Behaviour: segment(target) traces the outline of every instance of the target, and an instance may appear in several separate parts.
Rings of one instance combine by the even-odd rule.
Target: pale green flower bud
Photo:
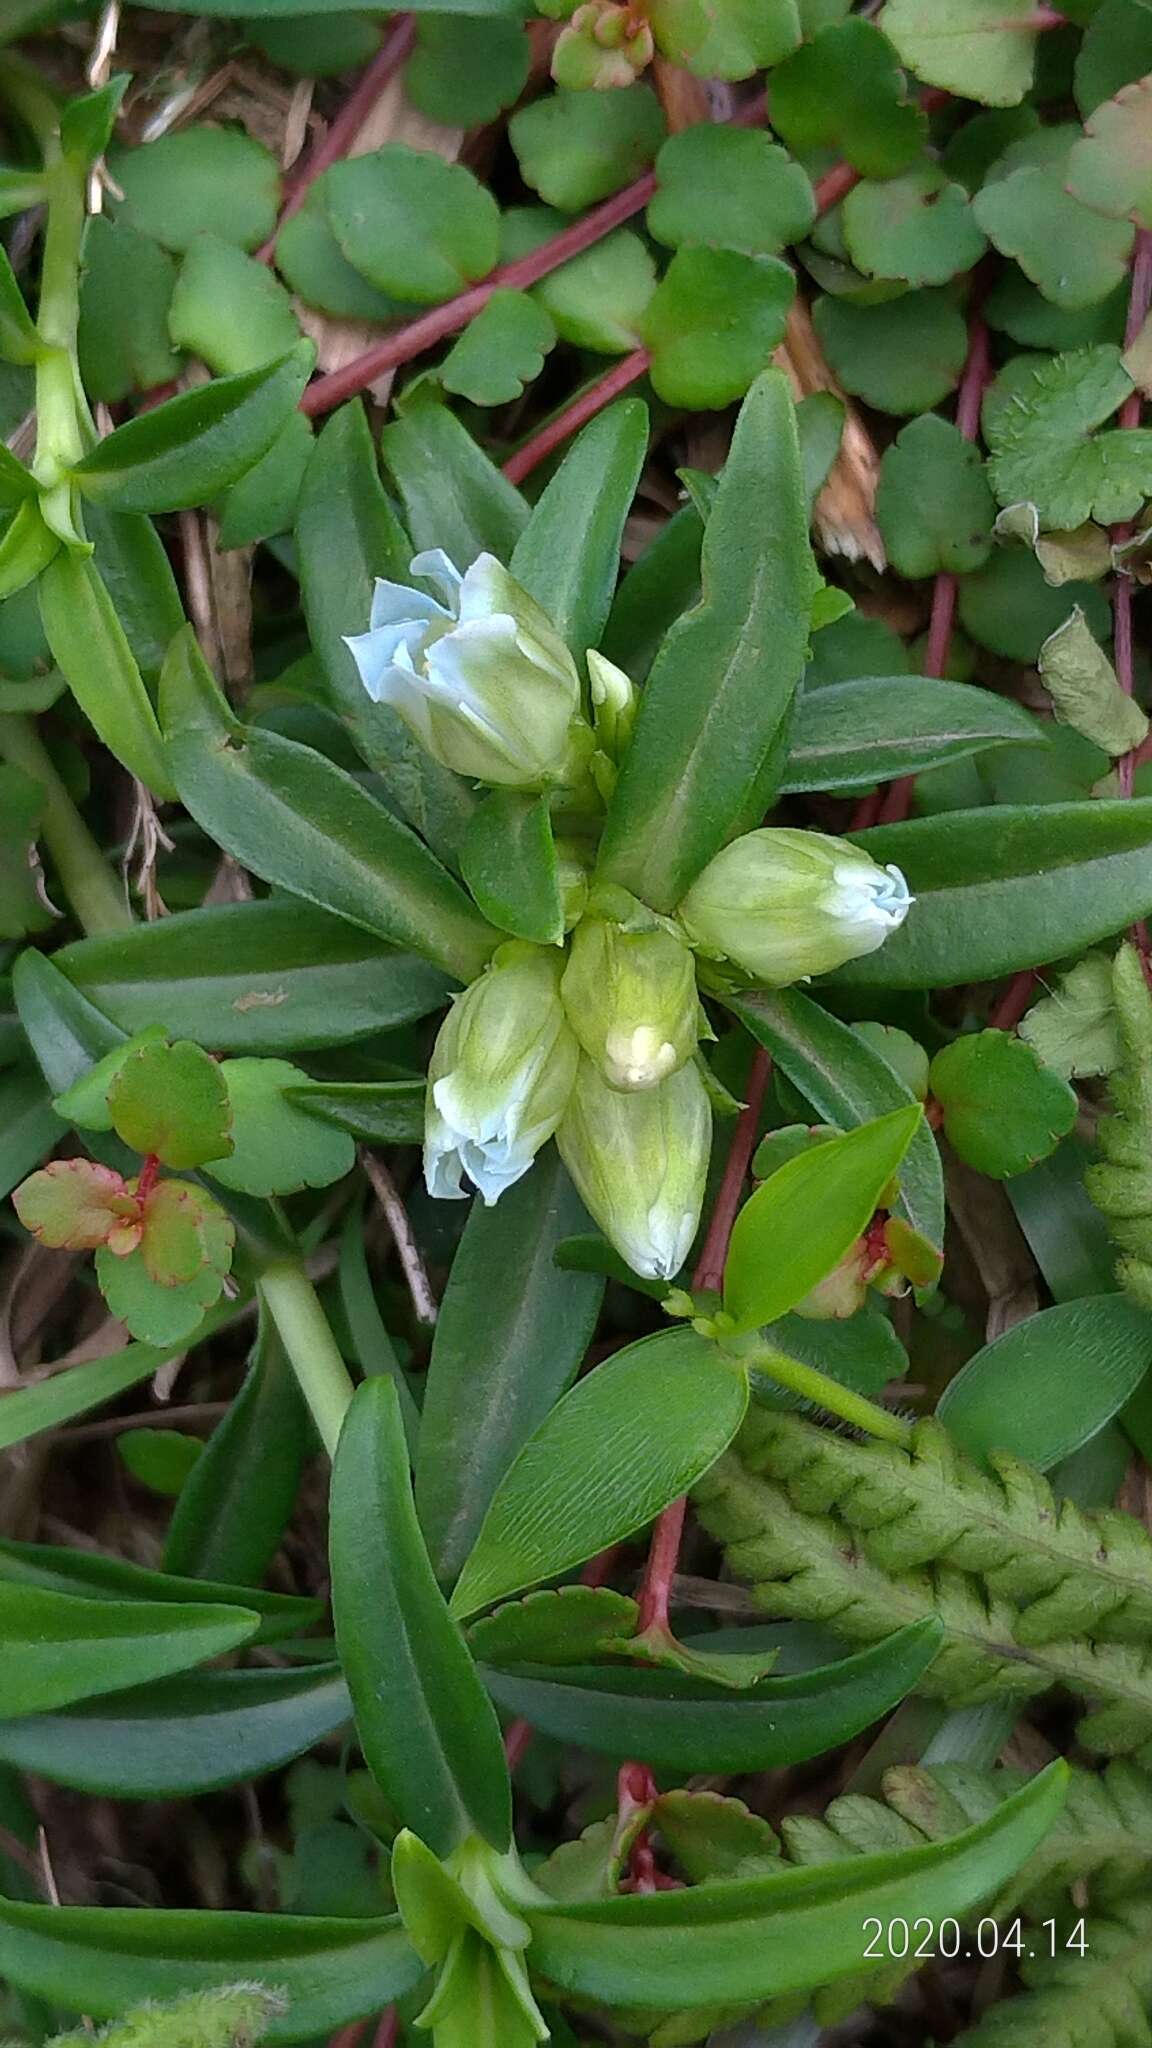
[[[558,878],[563,908],[565,932],[571,931],[579,922],[587,905],[589,890],[589,868],[584,844],[572,838],[557,837],[555,841]]]
[[[667,923],[636,903],[633,914],[623,919],[592,913],[576,926],[560,991],[568,1019],[583,1048],[612,1088],[628,1091],[650,1089],[678,1070],[693,1054],[697,1042],[699,1009],[693,955]],[[617,893],[627,903],[635,903],[622,890]]]
[[[573,1086],[579,1046],[566,1020],[558,989],[564,961],[558,951],[514,940],[499,948],[486,972],[456,999],[437,1037],[429,1067],[423,1168],[430,1195],[451,1198],[465,1196],[464,1178],[472,1182],[489,1206],[528,1171],[536,1154],[556,1130]]]
[[[598,744],[612,760],[619,761],[631,737],[638,706],[638,692],[628,675],[596,650],[589,649],[587,659],[594,726]]]
[[[879,867],[868,854],[846,841],[799,829],[764,829],[745,834],[712,859],[678,907],[677,916],[694,946],[709,957],[729,959],[764,986],[779,988],[874,952],[903,923],[913,900],[897,866]]]
[[[694,1064],[690,1062],[657,1087],[628,1094],[609,1087],[592,1061],[585,1056],[580,1059],[576,1081],[556,1137],[561,1155],[587,1209],[610,1242],[636,1274],[669,1280],[680,1270],[695,1236],[704,1194],[711,1140],[711,1115],[706,1091]]]
[[[431,756],[463,776],[494,785],[531,790],[573,783],[585,774],[593,743],[591,732],[580,716],[580,679],[570,652],[541,607],[491,554],[480,555],[462,577],[441,549],[415,556],[411,571],[440,587],[443,604],[414,588],[381,580],[375,585],[368,633],[346,638],[368,696],[393,707]]]

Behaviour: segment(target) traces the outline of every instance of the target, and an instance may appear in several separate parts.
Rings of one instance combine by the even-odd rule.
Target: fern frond
[[[95,2034],[86,2028],[54,2036],[46,2048],[252,2048],[273,2020],[287,2011],[287,2002],[281,1992],[250,1981],[196,1992],[162,2003],[147,2002],[123,2015]]]
[[[1152,1900],[1145,1898],[1121,1903],[1108,1915],[1087,1921],[1085,1953],[1073,1949],[1023,1963],[1021,1972],[1027,1989],[1020,1995],[995,2004],[976,2027],[960,2035],[953,2048],[1152,2048]]]
[[[957,1453],[938,1424],[920,1423],[909,1450],[833,1436],[797,1416],[756,1410],[736,1444],[697,1485],[696,1496],[704,1524],[724,1542],[732,1571],[751,1584],[757,1603],[781,1617],[821,1620],[855,1643],[876,1641],[904,1622],[935,1612],[946,1626],[945,1646],[919,1689],[957,1704],[1035,1694],[1059,1682],[1095,1705],[1080,1728],[1083,1741],[1103,1754],[1127,1754],[1152,1744],[1152,1543],[1142,1525],[1122,1514],[1084,1515],[1071,1502],[1057,1502],[1044,1479],[1013,1460],[999,1459],[989,1478]]]
[[[1140,1306],[1152,1310],[1152,1000],[1138,952],[1131,944],[1122,944],[1113,961],[1113,990],[1122,1060],[1109,1079],[1113,1113],[1101,1120],[1097,1135],[1101,1159],[1085,1173],[1085,1189],[1108,1222],[1110,1234],[1122,1253],[1115,1270],[1123,1288]]]

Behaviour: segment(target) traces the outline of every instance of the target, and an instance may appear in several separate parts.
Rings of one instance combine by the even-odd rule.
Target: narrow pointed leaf
[[[781,373],[770,369],[755,383],[744,402],[704,537],[701,603],[671,626],[654,665],[608,815],[600,856],[603,872],[658,910],[671,910],[706,863],[737,828],[755,823],[771,797],[771,765],[805,659],[814,573],[807,535],[806,505],[792,403]]]
[[[598,648],[616,586],[623,529],[648,448],[648,412],[641,400],[621,400],[582,430],[538,500],[512,554],[510,570],[544,608],[579,662],[590,647]]]
[[[533,1966],[560,1989],[608,2003],[644,2003],[664,2009],[761,2000],[826,1984],[861,1969],[864,1920],[961,1918],[997,1891],[1043,1840],[1061,1812],[1069,1769],[1058,1761],[980,1823],[942,1843],[796,1868],[758,1878],[530,1911]]]
[[[878,781],[915,773],[1009,742],[1044,745],[1042,729],[1016,703],[993,692],[931,677],[863,677],[808,692],[799,702],[781,788],[786,793],[870,786]]]
[[[15,1984],[73,2012],[81,2009],[98,2018],[117,2016],[147,2000],[164,2001],[193,1991],[251,1980],[274,1985],[285,1994],[287,2011],[272,2020],[262,2039],[273,2042],[307,2041],[379,2011],[413,1988],[425,1971],[396,1917],[345,1919],[297,1915],[125,1908],[36,1906],[0,1899],[0,1972]]]
[[[564,933],[564,911],[548,799],[506,790],[492,791],[473,814],[461,848],[461,872],[480,911],[491,923],[520,938],[547,945],[560,944]]]
[[[418,1525],[411,1492],[407,1448],[396,1389],[389,1377],[362,1382],[348,1411],[333,1463],[330,1540],[335,1628],[365,1759],[397,1815],[439,1856],[446,1855],[477,1832],[499,1849],[507,1848],[511,1831],[511,1799],[498,1722],[484,1693],[463,1637],[444,1604]]]
[[[0,1719],[48,1711],[87,1697],[123,1688],[125,1680],[166,1676],[212,1658],[251,1638],[258,1626],[257,1614],[239,1607],[97,1600],[10,1583],[0,1583],[0,1643],[3,1653],[0,1675]]]
[[[942,1631],[933,1618],[926,1623],[914,1623],[866,1651],[802,1675],[764,1679],[739,1694],[670,1671],[578,1666],[549,1669],[526,1663],[508,1671],[481,1666],[484,1683],[499,1706],[555,1738],[617,1757],[642,1756],[648,1764],[685,1772],[754,1772],[804,1761],[849,1740],[900,1702],[926,1672],[940,1645]]]
[[[0,1722],[0,1761],[93,1795],[143,1800],[193,1796],[241,1783],[282,1766],[343,1726],[350,1719],[350,1700],[338,1666],[327,1664],[303,1669],[198,1671],[115,1692],[69,1709]]]

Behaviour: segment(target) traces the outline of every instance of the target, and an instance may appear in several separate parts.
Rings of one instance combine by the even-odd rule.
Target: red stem
[[[137,1183],[136,1197],[139,1202],[145,1201],[152,1191],[158,1178],[161,1164],[159,1157],[151,1152],[144,1159]]]
[[[989,1017],[989,1027],[1004,1030],[1013,1030],[1022,1018],[1030,1003],[1038,971],[1028,967],[1015,974]]]
[[[315,381],[302,396],[301,409],[309,416],[325,413],[366,388],[384,373],[398,367],[460,329],[484,307],[496,289],[526,289],[642,211],[656,191],[655,173],[650,171],[523,257],[495,269],[487,278],[384,339],[339,370]],[[754,126],[764,115],[762,96],[734,115],[731,126]]]
[[[389,2006],[381,2015],[374,2036],[373,2048],[395,2048],[399,2039],[400,2021],[396,2006]]]
[[[730,1236],[740,1206],[744,1183],[755,1147],[771,1063],[768,1054],[758,1047],[753,1058],[748,1081],[747,1100],[736,1125],[710,1222],[693,1277],[693,1285],[696,1290],[718,1289],[722,1283]]]
[[[280,230],[301,208],[311,188],[324,171],[347,154],[387,85],[411,52],[417,27],[411,14],[396,15],[376,57],[370,63],[324,135],[295,167],[286,182],[283,208],[273,234],[257,252],[257,260],[267,264],[272,258]]]
[[[639,1594],[638,1635],[652,1628],[663,1629],[668,1627],[672,1582],[676,1572],[687,1507],[687,1497],[679,1497],[664,1510],[654,1526],[646,1567]]]
[[[583,392],[567,407],[550,420],[503,464],[503,473],[513,484],[518,484],[554,451],[624,391],[646,374],[650,363],[649,351],[642,347],[619,361],[594,384]]]

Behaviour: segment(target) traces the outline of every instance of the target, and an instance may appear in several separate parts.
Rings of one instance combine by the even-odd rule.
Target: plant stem
[[[769,1344],[758,1344],[739,1354],[742,1363],[750,1369],[763,1372],[781,1386],[835,1414],[847,1423],[878,1439],[906,1446],[911,1440],[912,1425],[844,1386],[821,1371],[784,1354]]]
[[[497,289],[527,289],[576,255],[593,246],[648,205],[656,190],[656,174],[650,171],[526,255],[491,272],[487,278],[384,339],[340,369],[318,379],[302,394],[301,409],[308,417],[325,413],[363,390],[385,372],[395,369],[462,328],[482,309]],[[735,117],[732,126],[750,126],[763,116],[763,99],[757,99]]]
[[[81,247],[86,217],[84,176],[49,143],[46,153],[47,213],[37,326],[46,348],[36,365],[37,417],[36,476],[52,488],[85,451],[89,420],[76,363]]]
[[[0,757],[31,776],[46,792],[40,829],[65,895],[87,937],[108,935],[132,928],[134,921],[124,894],[50,758],[33,723],[19,715],[0,715]]]
[[[714,1201],[712,1214],[693,1278],[693,1290],[717,1289],[721,1286],[731,1233],[740,1205],[745,1180],[755,1147],[761,1113],[771,1065],[769,1055],[758,1046],[753,1058],[747,1086],[747,1100],[735,1127],[721,1182]]]
[[[325,135],[295,168],[287,180],[284,204],[274,232],[267,242],[257,251],[256,260],[266,264],[272,260],[278,237],[285,224],[301,209],[311,189],[323,172],[346,155],[387,85],[409,55],[415,40],[416,24],[411,14],[396,15],[377,53],[330,124]]]
[[[518,484],[556,449],[648,371],[650,360],[648,350],[640,348],[622,359],[541,428],[503,464],[503,473],[513,484]]]
[[[328,1456],[334,1455],[343,1420],[353,1396],[353,1384],[311,1281],[300,1260],[283,1260],[264,1267],[257,1287],[282,1341]]]

